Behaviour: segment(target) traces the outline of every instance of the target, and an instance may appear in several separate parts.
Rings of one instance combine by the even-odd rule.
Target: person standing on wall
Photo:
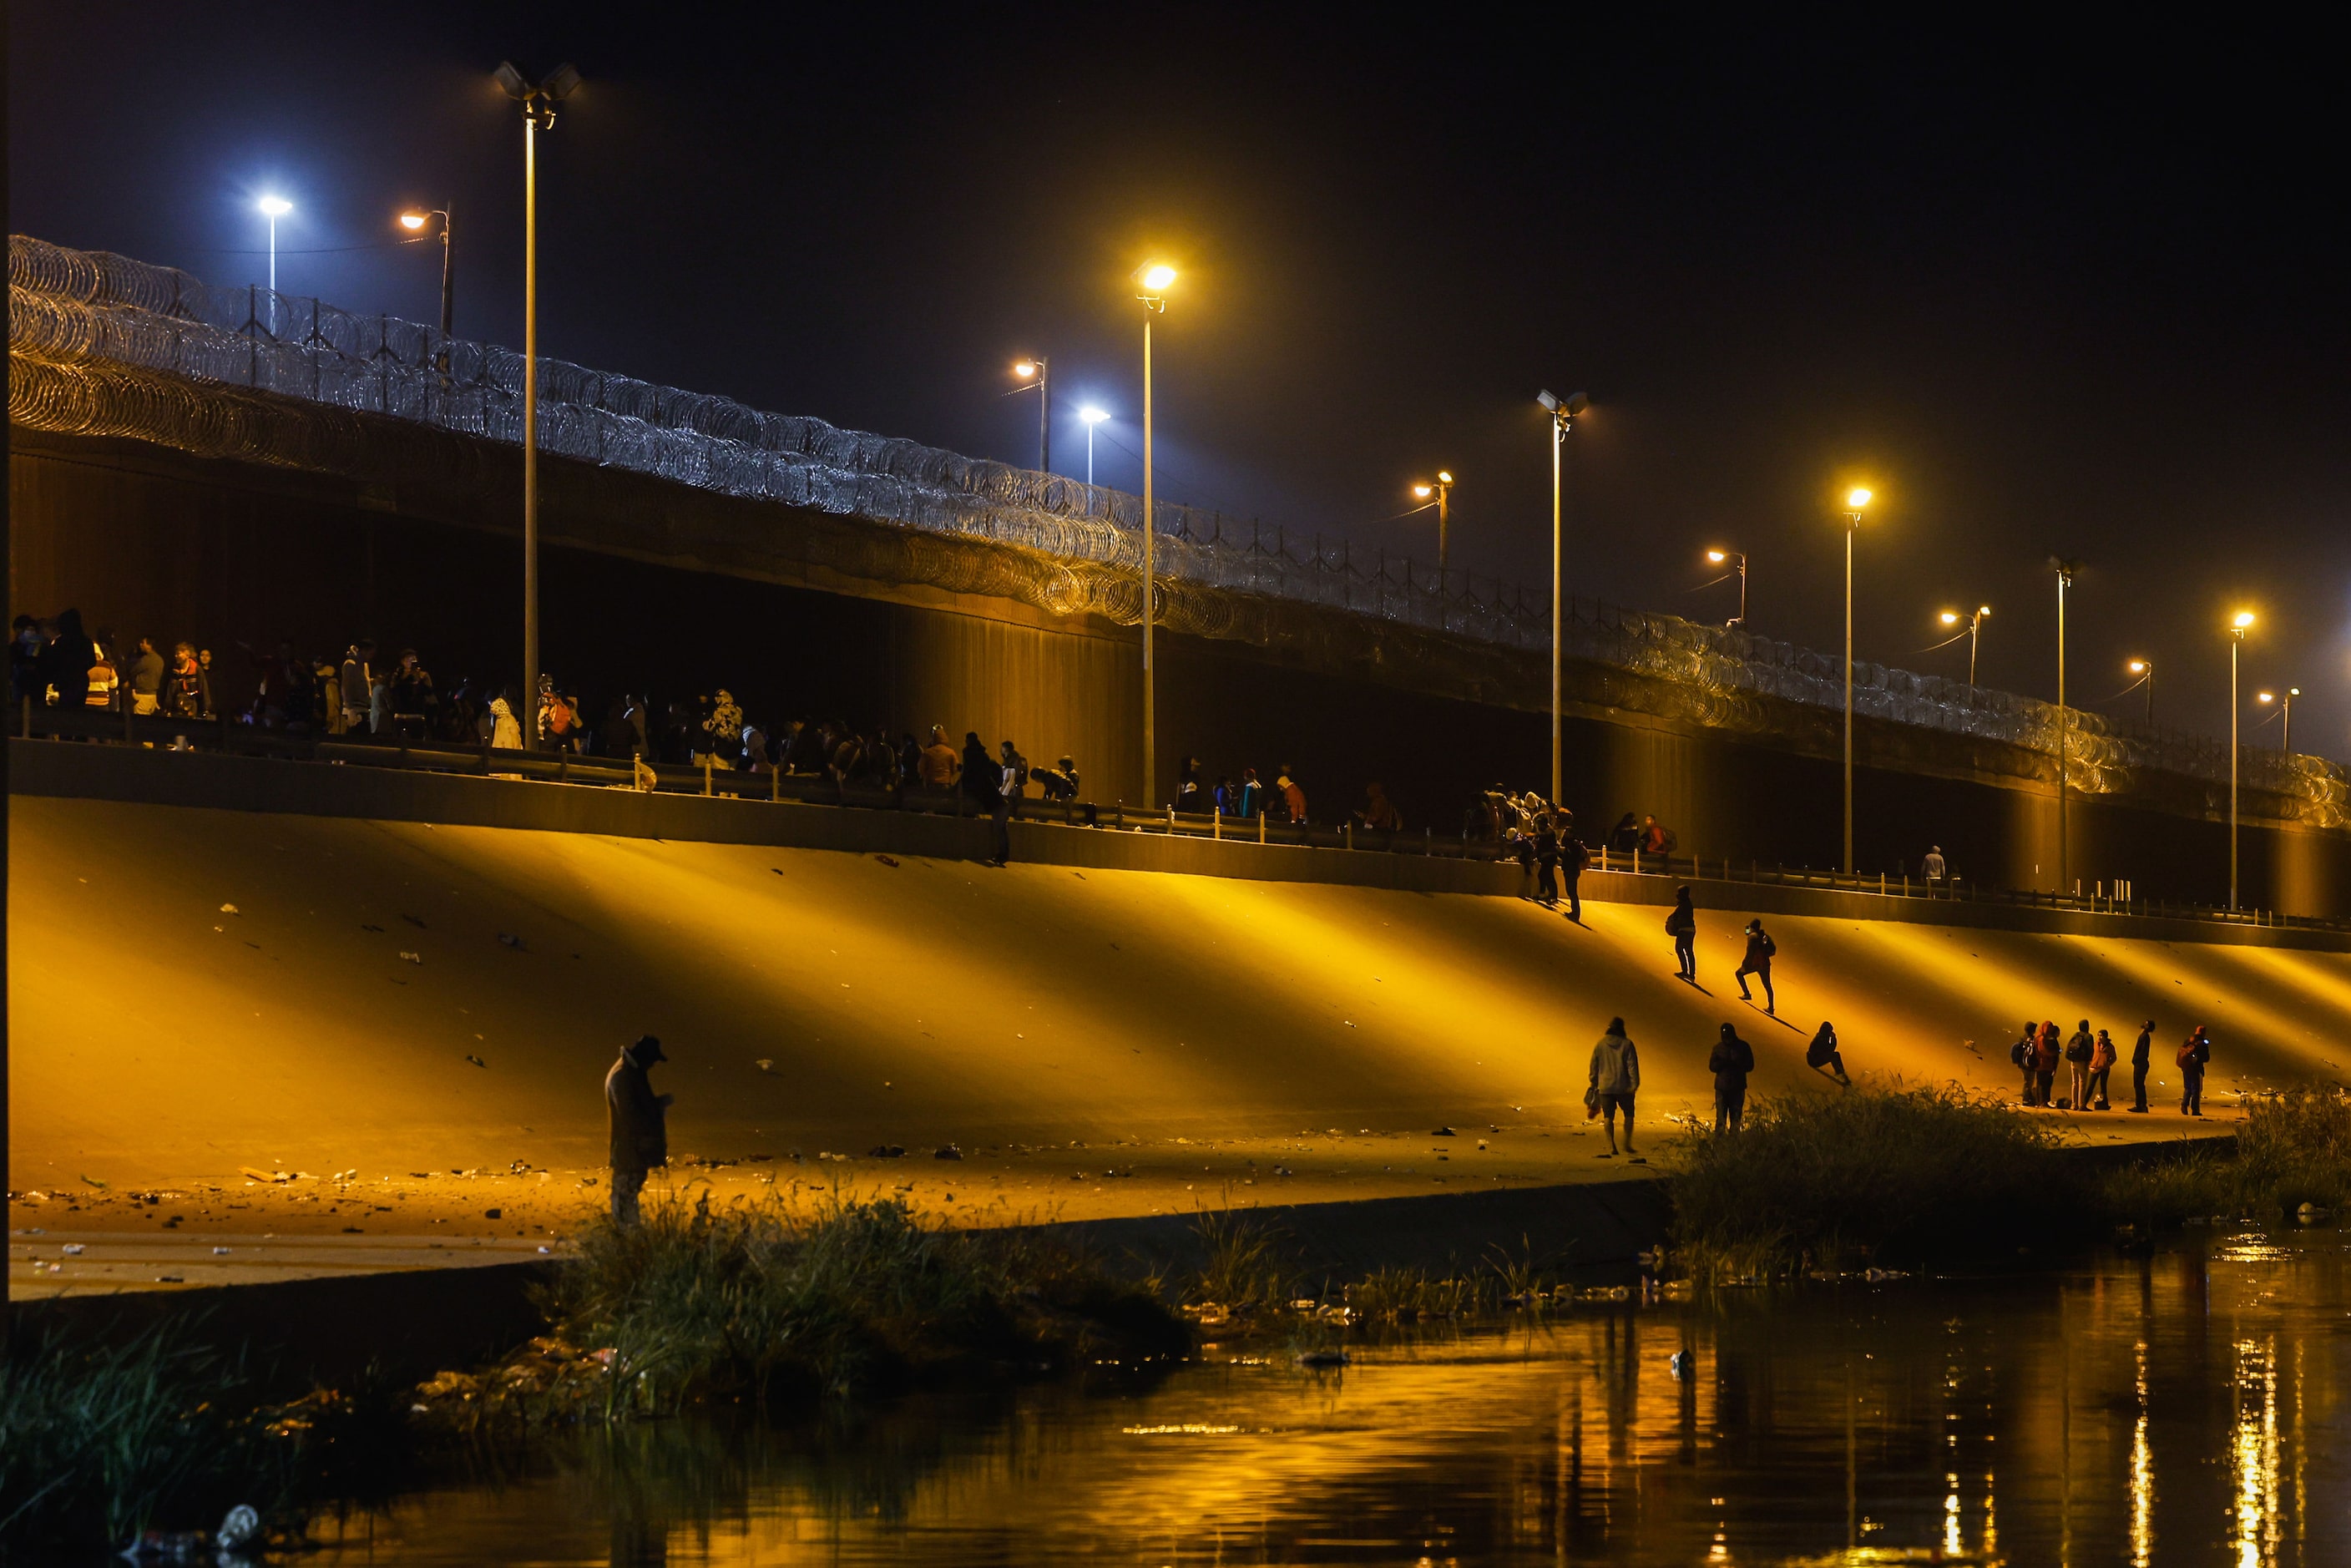
[[[1931,888],[1944,882],[1947,876],[1947,864],[1939,845],[1932,846],[1921,864],[1922,876]]]
[[[2151,1061],[2152,1040],[2157,1026],[2155,1020],[2149,1019],[2145,1022],[2136,1042],[2132,1058],[2133,1074],[2134,1103],[2129,1109],[2135,1113],[2148,1113],[2149,1110],[2147,1091],[2147,1077]]]
[[[1677,889],[1675,905],[1665,919],[1665,931],[1673,940],[1677,967],[1677,977],[1686,983],[1696,984],[1695,938],[1697,932],[1692,889],[1686,883]]]
[[[605,1092],[608,1113],[611,1218],[621,1228],[632,1228],[641,1222],[640,1197],[650,1170],[667,1166],[665,1111],[674,1102],[672,1094],[655,1094],[650,1086],[650,1067],[667,1059],[657,1037],[646,1033],[622,1051],[606,1076]]]
[[[2202,1118],[2201,1093],[2206,1069],[2210,1058],[2210,1044],[2205,1026],[2199,1024],[2179,1049],[2176,1061],[2183,1074],[2181,1110],[2183,1115]]]

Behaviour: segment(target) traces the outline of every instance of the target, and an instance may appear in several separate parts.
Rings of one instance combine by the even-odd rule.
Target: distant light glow
[[[2239,612],[2233,619],[2232,625],[2240,631],[2251,628],[2255,622],[2256,618],[2252,612]]]
[[[1455,483],[1454,477],[1448,471],[1439,470],[1437,476],[1439,483],[1449,486]]]
[[[1855,486],[1849,492],[1846,497],[1846,504],[1849,508],[1858,510],[1866,507],[1873,498],[1873,491],[1866,487]]]
[[[1939,618],[1942,623],[1946,625],[1956,624],[1960,618],[1957,612],[1946,611],[1941,612]]]
[[[413,232],[421,231],[426,225],[428,219],[426,214],[410,212],[399,214],[398,221],[401,226]]]
[[[1710,562],[1719,564],[1724,562],[1728,559],[1726,552],[1720,549],[1709,549],[1705,552],[1705,559]]]
[[[1981,605],[1977,612],[1978,616],[1988,618],[1992,612],[1991,607],[1988,605]]]
[[[2257,694],[2257,702],[2263,704],[2270,704],[2276,700],[2274,694],[2269,691],[2262,691]]]
[[[256,202],[256,209],[265,215],[273,218],[287,214],[292,209],[292,204],[284,198],[274,195],[265,195]]]
[[[2130,674],[2142,674],[2147,671],[2150,666],[2147,661],[2134,659],[2127,663],[2126,669]]]
[[[1023,360],[1015,363],[1012,368],[1016,376],[1024,379],[1033,377],[1038,373],[1039,366],[1034,361]]]
[[[1147,265],[1138,272],[1137,277],[1143,287],[1155,292],[1165,289],[1171,285],[1177,276],[1176,270],[1171,267],[1163,263]]]
[[[1433,494],[1433,486],[1426,483],[1414,485],[1411,488],[1412,494],[1417,498],[1426,499]]]
[[[1088,405],[1079,411],[1081,418],[1090,425],[1097,424],[1109,417],[1107,412],[1098,407]]]

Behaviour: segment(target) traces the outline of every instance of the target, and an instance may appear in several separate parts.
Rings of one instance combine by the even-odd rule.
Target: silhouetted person
[[[2081,1019],[2075,1032],[2066,1040],[2064,1058],[2069,1067],[2069,1090],[2067,1106],[2079,1112],[2087,1108],[2090,1065],[2095,1051],[2095,1040],[2087,1019]]]
[[[1696,977],[1695,938],[1697,931],[1692,890],[1688,885],[1677,888],[1675,905],[1666,918],[1664,929],[1673,941],[1677,963],[1677,978],[1694,984]]]
[[[2033,1057],[2034,1083],[2032,1103],[2043,1107],[2050,1107],[2053,1102],[2053,1081],[2062,1055],[2058,1027],[2053,1020],[2043,1020],[2035,1039]]]
[[[1180,812],[1207,814],[1212,808],[1212,800],[1202,774],[1202,765],[1198,758],[1187,758],[1183,767],[1174,803],[1175,809]],[[1048,799],[1054,799],[1050,783],[1047,788]]]
[[[1588,1090],[1598,1111],[1604,1119],[1610,1145],[1606,1158],[1618,1153],[1614,1129],[1614,1117],[1620,1109],[1625,1121],[1625,1154],[1633,1155],[1633,1121],[1635,1100],[1639,1085],[1640,1074],[1636,1048],[1626,1035],[1624,1019],[1614,1018],[1592,1052]]]
[[[1766,992],[1766,1013],[1776,1015],[1776,999],[1771,974],[1771,962],[1776,954],[1776,944],[1765,930],[1760,918],[1750,920],[1745,931],[1745,948],[1741,963],[1735,973],[1743,999],[1753,999],[1746,979],[1750,974],[1756,976]]]
[[[2028,1107],[2035,1103],[2036,1053],[2037,1026],[2029,1017],[2023,1025],[2021,1039],[2011,1047],[2011,1063],[2022,1071],[2022,1103]]]
[[[1538,869],[1537,898],[1546,908],[1555,908],[1559,900],[1558,872],[1561,856],[1561,848],[1556,830],[1547,817],[1538,822],[1533,834],[1533,852]]]
[[[2109,1088],[2110,1073],[2116,1061],[2116,1050],[2106,1030],[2101,1029],[2096,1031],[2085,1092],[2087,1109],[2105,1111],[2110,1109]]]
[[[376,646],[371,640],[362,639],[349,645],[346,656],[339,667],[337,688],[343,734],[369,734],[374,674],[371,667]]]
[[[2147,1082],[2151,1061],[2152,1040],[2156,1027],[2155,1019],[2146,1020],[2135,1044],[2132,1058],[2134,1103],[2129,1110],[2137,1113],[2147,1113],[2149,1110],[2147,1092]]]
[[[2176,1059],[2183,1075],[2181,1110],[2184,1115],[2201,1117],[2201,1093],[2206,1069],[2210,1058],[2210,1044],[2205,1026],[2199,1024],[2180,1049]]]
[[[1842,1085],[1849,1087],[1851,1082],[1842,1059],[1838,1040],[1832,1022],[1824,1019],[1807,1049],[1806,1057],[1807,1067],[1830,1076]]]
[[[91,668],[97,662],[97,648],[84,629],[80,612],[68,608],[57,617],[55,634],[39,654],[37,682],[46,689],[54,689],[53,704],[60,709],[80,712],[88,706]]]
[[[1580,875],[1593,863],[1589,849],[1570,831],[1564,836],[1562,846],[1562,865],[1565,895],[1569,905],[1568,918],[1581,924]]]
[[[1720,1025],[1720,1035],[1710,1054],[1708,1065],[1714,1077],[1715,1099],[1715,1135],[1741,1130],[1748,1078],[1756,1066],[1752,1047],[1738,1036],[1732,1024],[1727,1021]]]
[[[667,1060],[658,1039],[647,1033],[622,1050],[608,1074],[605,1086],[609,1125],[611,1216],[616,1224],[627,1228],[641,1223],[640,1197],[650,1170],[667,1166],[665,1112],[674,1097],[653,1092],[648,1074],[652,1065]]]
[[[1939,845],[1932,847],[1922,862],[1921,868],[1924,878],[1930,885],[1942,883],[1947,877],[1947,864]]]

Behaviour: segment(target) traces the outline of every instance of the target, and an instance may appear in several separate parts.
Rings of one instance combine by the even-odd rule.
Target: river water
[[[1735,1292],[1698,1302],[1579,1304],[1554,1315],[1370,1338],[1343,1369],[1309,1373],[1271,1347],[1232,1344],[1145,1384],[1105,1375],[967,1401],[922,1401],[787,1430],[680,1422],[556,1445],[510,1476],[408,1497],[313,1560],[332,1564],[1792,1564],[1947,1560],[2043,1564],[2351,1563],[2351,1300],[2346,1289],[2351,1239],[2335,1230],[2218,1227],[2146,1258],[2109,1257],[2064,1273]]]

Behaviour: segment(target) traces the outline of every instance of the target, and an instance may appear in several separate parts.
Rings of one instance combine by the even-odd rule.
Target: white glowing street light
[[[272,194],[260,197],[255,206],[267,219],[267,288],[271,295],[269,329],[274,332],[276,296],[277,287],[277,220],[292,212],[292,204],[284,198]]]
[[[2282,698],[2278,694],[2264,690],[2257,694],[2256,702],[2265,706],[2274,703],[2279,705],[2282,722],[2281,752],[2291,756],[2291,705],[2294,698],[2301,695],[2299,687],[2288,687]]]
[[[2238,908],[2240,820],[2239,810],[2240,765],[2239,760],[2239,729],[2241,705],[2239,684],[2241,648],[2247,634],[2257,620],[2253,612],[2241,610],[2232,619],[2229,629],[2231,640],[2231,740],[2229,891],[2228,906],[2231,912]]]
[[[1091,487],[1094,482],[1094,452],[1093,438],[1096,426],[1109,416],[1106,411],[1092,404],[1080,409],[1080,416],[1087,427],[1087,483]]]
[[[1142,610],[1144,685],[1143,737],[1144,803],[1156,800],[1155,678],[1153,656],[1155,589],[1155,477],[1153,470],[1152,321],[1165,311],[1167,290],[1178,276],[1175,267],[1164,263],[1150,263],[1137,268],[1132,278],[1140,290],[1136,298],[1144,309],[1143,373],[1144,479],[1144,549],[1142,580]]]
[[[1563,448],[1574,421],[1590,406],[1587,395],[1580,391],[1562,399],[1543,389],[1535,399],[1550,417],[1552,431],[1552,663],[1550,801],[1558,803],[1562,789],[1562,511]]]
[[[1857,486],[1850,488],[1844,499],[1845,538],[1845,575],[1843,779],[1843,860],[1845,874],[1855,874],[1854,828],[1854,589],[1853,584],[1854,538],[1874,494],[1869,488]]]
[[[1735,562],[1740,586],[1740,605],[1738,617],[1729,623],[1742,631],[1746,629],[1748,615],[1749,560],[1745,552],[1711,548],[1704,553],[1708,562],[1719,565]]]

